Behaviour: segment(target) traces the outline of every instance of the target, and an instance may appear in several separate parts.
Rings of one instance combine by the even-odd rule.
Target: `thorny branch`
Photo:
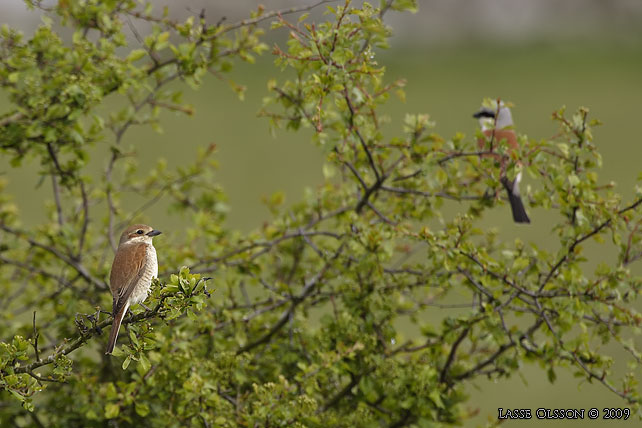
[[[271,337],[279,331],[285,324],[294,312],[297,307],[308,297],[321,281],[331,266],[333,261],[339,257],[345,248],[345,241],[341,243],[341,244],[330,259],[325,263],[321,270],[306,282],[300,294],[296,296],[292,296],[290,299],[292,303],[288,309],[282,313],[277,322],[271,327],[267,333],[258,339],[243,346],[237,351],[237,354],[241,354],[269,341]]]
[[[84,345],[88,341],[94,337],[101,336],[104,329],[112,324],[114,318],[107,318],[98,322],[94,321],[92,327],[80,329],[78,335],[71,339],[65,339],[62,345],[55,347],[53,353],[44,359],[36,358],[36,361],[29,364],[14,367],[14,372],[31,374],[36,369],[54,363],[56,359],[61,356],[67,355]],[[125,317],[122,322],[122,325],[141,322],[140,321],[153,319],[161,316],[164,307],[164,303],[166,299],[172,296],[172,294],[163,294],[160,298],[157,304],[152,309]],[[84,316],[92,320],[96,320],[101,311],[100,310],[95,314]],[[34,332],[35,330],[35,312],[34,314]],[[208,278],[202,278],[205,282]]]
[[[572,257],[577,246],[588,239],[598,234],[612,223],[612,219],[608,219],[595,227],[588,233],[575,239],[566,252],[550,270],[543,280],[539,288],[540,293],[559,269],[568,259]],[[616,215],[621,215],[635,209],[642,204],[642,198],[640,198],[630,205],[618,211]]]

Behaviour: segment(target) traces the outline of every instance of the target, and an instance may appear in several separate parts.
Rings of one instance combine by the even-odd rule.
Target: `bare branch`
[[[64,277],[60,276],[39,268],[31,264],[8,258],[0,255],[0,262],[5,264],[14,266],[30,273],[36,274],[44,277],[49,278],[54,280],[65,287],[69,288],[72,286],[71,283],[64,279]]]
[[[446,383],[447,378],[450,367],[454,361],[456,353],[458,348],[465,338],[470,330],[472,326],[466,326],[455,341],[452,346],[450,352],[448,356],[445,364],[440,373],[440,383]]]
[[[281,10],[273,11],[252,19],[245,19],[229,25],[225,25],[222,31],[223,33],[231,31],[239,28],[256,24],[266,20],[280,15],[284,15],[308,11],[324,4],[339,1],[337,0],[322,0],[310,5],[290,8]]]
[[[263,250],[255,254],[250,258],[254,258],[267,252],[276,245],[286,240],[297,238],[316,236],[327,236],[336,239],[341,239],[342,235],[328,231],[303,231],[299,230],[284,233],[281,237],[269,241],[259,242],[254,242],[250,244],[231,251],[221,256],[215,258],[203,260],[191,266],[190,269],[195,273],[199,273],[208,272],[208,269],[194,270],[196,268],[205,264],[214,264],[224,262],[225,264],[229,264],[226,260],[235,256],[257,248],[263,248]]]
[[[32,344],[34,349],[36,362],[40,360],[40,357],[38,347],[38,341],[39,335],[37,331],[36,324],[36,311],[34,311],[33,314],[33,342]]]
[[[393,187],[382,185],[381,188],[382,190],[394,193],[403,194],[408,194],[426,197],[429,198],[433,197],[449,199],[457,201],[465,200],[469,200],[474,201],[483,199],[483,196],[467,195],[455,195],[445,192],[438,192],[432,193],[419,190],[403,188]]]
[[[35,240],[24,233],[24,232],[16,230],[4,224],[0,223],[0,230],[2,230],[13,235],[18,238],[26,241],[31,245],[46,251],[53,255],[78,272],[85,280],[101,289],[106,289],[107,285],[102,281],[92,276],[82,264],[72,259],[58,250],[57,248],[47,245]]]
[[[112,180],[112,174],[114,166],[119,156],[116,149],[112,149],[112,155],[111,157],[105,173],[106,192],[106,196],[108,207],[108,225],[107,234],[108,240],[113,251],[115,252],[117,248],[117,245],[114,238],[114,218],[116,214],[116,210],[113,199],[112,192],[113,183]]]
[[[239,354],[246,352],[262,344],[269,342],[272,336],[278,332],[286,323],[294,312],[298,305],[302,303],[312,292],[330,267],[332,262],[339,257],[345,246],[345,240],[335,252],[333,256],[325,264],[321,270],[306,282],[301,292],[298,296],[294,296],[290,299],[292,303],[288,309],[282,313],[277,322],[271,327],[267,333],[258,339],[239,348],[236,353]]]
[[[344,161],[344,163],[356,177],[366,193],[368,191],[368,187],[364,180],[351,162]]]
[[[83,221],[80,233],[78,246],[78,250],[76,255],[76,259],[80,260],[82,256],[84,244],[89,222],[89,202],[87,193],[85,187],[84,181],[80,180],[80,189],[82,201],[82,207]]]
[[[377,181],[381,180],[380,179],[380,174],[375,164],[374,160],[367,143],[357,127],[356,127],[354,123],[354,119],[356,114],[355,109],[349,96],[347,87],[344,90],[344,98],[348,107],[350,114],[348,121],[351,130],[357,137],[368,159],[368,161],[375,175]]]
[[[59,226],[63,226],[64,220],[61,203],[60,196],[60,190],[58,184],[56,175],[51,174],[52,185],[55,204],[56,206],[57,218]]]
[[[455,152],[445,156],[438,160],[437,163],[441,165],[453,159],[461,157],[478,157],[488,155],[492,155],[497,156],[497,153],[491,150],[492,151],[486,151],[464,152]]]
[[[392,225],[392,226],[397,225],[397,222],[396,222],[392,220],[387,217],[382,213],[369,201],[366,204],[381,220],[387,224]]]
[[[102,334],[103,329],[112,324],[113,318],[109,317],[99,322],[94,322],[91,328],[86,329],[86,331],[81,331],[72,340],[64,339],[64,345],[55,347],[53,353],[44,359],[39,359],[29,364],[24,365],[20,365],[14,368],[15,373],[29,373],[38,368],[52,364],[60,356],[67,355],[79,348],[91,339]],[[161,295],[161,296],[156,306],[149,310],[131,315],[123,319],[121,324],[124,325],[150,319],[156,318],[160,313],[164,306],[164,301],[171,296],[171,294]],[[94,315],[88,317],[95,320]],[[202,278],[206,282],[209,278]]]

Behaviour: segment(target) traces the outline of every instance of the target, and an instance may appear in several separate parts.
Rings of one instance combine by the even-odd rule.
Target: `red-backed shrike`
[[[488,138],[478,140],[479,149],[493,151],[493,146],[487,147],[488,144],[497,144],[502,143],[507,144],[512,150],[518,150],[519,146],[517,140],[516,134],[512,128],[513,124],[510,108],[498,99],[495,109],[491,108],[483,107],[472,116],[478,119],[483,133]],[[518,223],[531,223],[527,214],[520,194],[519,185],[521,178],[521,172],[520,170],[512,182],[506,175],[506,159],[497,154],[497,158],[501,164],[501,173],[500,180],[507,192],[512,211],[514,221]]]
[[[162,233],[144,224],[137,224],[129,227],[122,233],[112,266],[110,276],[110,287],[113,298],[113,322],[106,351],[106,355],[112,353],[116,342],[121,323],[129,307],[135,304],[143,302],[148,295],[152,279],[158,275],[158,267],[156,251],[152,243],[152,238]]]

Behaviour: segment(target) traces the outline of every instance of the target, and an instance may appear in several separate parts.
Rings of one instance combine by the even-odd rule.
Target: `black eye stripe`
[[[473,117],[476,118],[493,118],[495,117],[495,113],[491,111],[487,110],[480,110],[480,111],[474,114]]]

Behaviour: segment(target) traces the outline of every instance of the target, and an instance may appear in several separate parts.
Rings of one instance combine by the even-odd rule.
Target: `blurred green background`
[[[565,104],[571,112],[581,105],[590,108],[591,117],[601,119],[605,124],[594,131],[595,141],[603,155],[604,167],[600,175],[603,182],[615,181],[622,195],[632,197],[642,158],[642,145],[639,129],[642,101],[642,38],[640,14],[634,15],[625,7],[620,21],[609,14],[609,25],[591,26],[590,22],[603,23],[599,2],[571,3],[591,10],[594,21],[578,19],[577,28],[553,25],[550,20],[559,14],[554,2],[548,2],[550,11],[521,32],[518,25],[521,12],[506,6],[500,19],[516,21],[504,30],[484,13],[485,21],[471,29],[464,24],[475,21],[475,15],[460,1],[462,19],[439,23],[442,28],[426,30],[424,23],[439,21],[440,8],[448,1],[420,2],[421,13],[394,17],[391,23],[396,34],[389,51],[377,53],[380,64],[386,66],[388,79],[407,78],[406,103],[392,97],[385,110],[392,121],[386,126],[386,136],[399,135],[405,113],[429,113],[436,124],[434,131],[447,139],[459,131],[472,138],[477,124],[471,116],[484,97],[501,97],[514,103],[513,116],[518,131],[536,139],[551,137],[557,131],[550,118],[552,112]],[[277,132],[275,137],[269,136],[267,119],[257,117],[269,78],[284,78],[272,65],[273,58],[267,53],[253,65],[240,64],[230,77],[248,90],[242,102],[226,83],[210,77],[199,91],[185,89],[185,99],[195,107],[194,117],[166,114],[162,135],[145,128],[133,129],[125,138],[125,144],[135,145],[142,165],[152,165],[160,158],[168,158],[170,167],[186,163],[195,157],[196,148],[217,143],[220,166],[218,178],[229,196],[229,226],[246,231],[259,227],[271,217],[260,199],[278,190],[285,191],[289,204],[299,199],[305,187],[314,187],[321,182],[322,153],[310,143],[310,132]],[[620,407],[625,404],[601,385],[580,383],[566,369],[557,370],[557,382],[549,384],[545,369],[525,365],[520,377],[498,383],[481,381],[470,384],[470,411],[478,415],[469,423],[473,425],[496,419],[498,408],[563,408]],[[0,161],[0,178],[10,181],[7,190],[14,194],[25,224],[32,225],[43,219],[43,199],[50,196],[49,184],[39,186],[38,165],[29,162],[14,171],[3,157]],[[551,228],[555,219],[549,214],[529,209],[534,224],[525,227],[512,225],[508,206],[498,207],[496,216],[483,220],[486,226],[501,228],[501,237],[536,241],[540,245],[554,246]],[[24,15],[24,5],[4,10],[4,22],[19,23],[28,35],[34,24],[34,15]],[[180,230],[180,222],[159,208],[146,214],[162,230]],[[550,427],[579,426],[587,421],[541,421]],[[609,257],[601,246],[588,245],[594,259]],[[244,16],[254,2],[241,2],[234,13]],[[97,172],[103,169],[105,160],[96,155],[92,163]],[[508,426],[529,426],[533,421],[509,421]],[[0,114],[10,108],[6,99],[0,96]],[[270,35],[270,43],[282,43],[282,34]],[[483,4],[504,6],[508,2],[486,0]],[[285,2],[267,2],[269,10]],[[435,309],[435,320],[440,318],[445,310]],[[185,1],[197,11],[200,2]],[[604,421],[589,422],[589,426],[602,426]],[[188,6],[174,4],[182,14]],[[573,9],[557,19],[573,16]],[[216,15],[216,6],[205,4]]]

